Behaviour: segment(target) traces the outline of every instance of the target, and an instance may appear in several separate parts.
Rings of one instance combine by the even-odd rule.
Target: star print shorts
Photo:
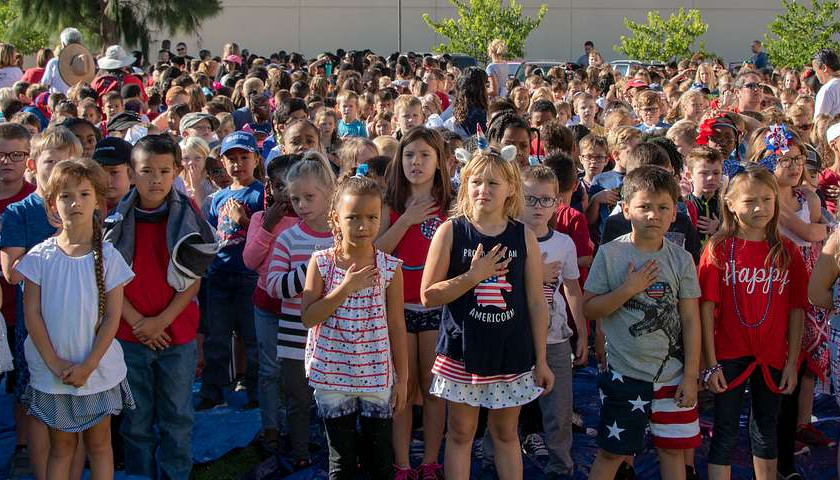
[[[612,370],[608,370],[600,376],[598,384],[601,401],[601,412],[597,438],[598,446],[608,452],[620,455],[642,454],[644,450],[646,429],[650,427],[654,447],[670,449],[686,449],[698,447],[701,442],[698,411],[696,406],[689,408],[679,407],[674,398],[682,377],[678,377],[664,384],[647,382],[626,377]]]

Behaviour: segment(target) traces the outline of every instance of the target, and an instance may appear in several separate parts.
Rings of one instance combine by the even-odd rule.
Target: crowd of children
[[[834,216],[840,189],[840,118],[814,112],[815,72],[744,67],[735,73],[700,57],[656,67],[633,66],[625,77],[590,53],[588,65],[528,71],[523,83],[506,75],[506,44],[497,39],[490,44],[488,69],[459,69],[448,56],[339,51],[310,60],[286,51],[262,57],[228,43],[220,57],[160,51],[160,61],[149,66],[112,45],[99,60],[99,75],[48,84],[19,82],[0,90],[0,266],[3,272],[0,359],[7,392],[14,392],[17,440],[12,473],[30,470],[37,479],[79,479],[87,458],[93,480],[111,478],[116,467],[145,478],[190,479],[194,411],[224,406],[231,390],[246,391],[246,409],[259,409],[263,450],[288,457],[294,471],[310,467],[312,405],[326,434],[330,479],[354,479],[358,470],[380,480],[466,480],[479,450],[485,471],[506,480],[523,477],[522,452],[542,458],[546,479],[570,479],[587,469],[572,462],[573,430],[580,428],[572,382],[574,369],[597,363],[600,418],[596,426],[598,453],[587,474],[597,480],[634,479],[634,457],[647,449],[649,434],[664,479],[696,479],[695,450],[701,443],[700,414],[713,418],[707,477],[728,480],[739,433],[742,403],[750,397],[749,440],[756,479],[798,479],[796,454],[837,444],[810,422],[815,394],[840,391],[840,250]],[[60,48],[82,48],[78,31],[66,29]],[[822,51],[813,68],[840,65],[836,53]],[[422,461],[411,464],[411,443],[422,437]]]

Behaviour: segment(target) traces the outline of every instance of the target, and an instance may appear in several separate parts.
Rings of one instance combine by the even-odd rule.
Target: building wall
[[[273,51],[298,51],[309,57],[326,50],[369,48],[383,55],[398,50],[398,0],[225,0],[223,12],[217,17],[204,23],[200,36],[172,36],[173,46],[178,41],[186,41],[191,54],[195,55],[200,48],[206,48],[218,55],[224,42],[234,41],[256,53],[266,55]],[[608,0],[520,0],[525,15],[535,16],[540,3],[550,6],[541,26],[530,35],[526,50],[526,58],[573,60],[581,54],[583,41],[592,40],[607,61],[622,57],[611,48],[627,31],[623,24],[624,17],[643,22],[649,10],[658,10],[665,16],[683,6],[687,8],[699,8],[710,29],[704,37],[707,50],[721,55],[728,61],[739,61],[750,55],[749,44],[754,39],[762,39],[768,23],[781,11],[778,0]],[[456,13],[449,0],[402,0],[402,47],[404,51],[429,51],[432,46],[443,41],[430,30],[422,19],[422,13],[428,13],[434,18],[454,17]]]

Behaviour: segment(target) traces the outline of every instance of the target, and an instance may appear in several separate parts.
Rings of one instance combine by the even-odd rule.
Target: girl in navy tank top
[[[480,407],[490,408],[488,423],[496,451],[495,462],[499,478],[522,478],[522,464],[517,425],[520,407],[552,389],[554,378],[546,362],[546,341],[548,322],[548,309],[542,290],[542,264],[538,241],[533,233],[515,219],[521,214],[524,201],[520,174],[517,165],[501,157],[516,157],[510,146],[501,154],[478,150],[462,171],[463,182],[453,217],[438,228],[430,247],[421,284],[421,298],[425,307],[444,305],[430,392],[448,401],[449,409],[445,462],[446,479],[463,480],[469,478],[471,449]]]
[[[409,369],[408,391],[412,394],[419,388],[423,395],[423,425],[424,453],[422,462],[415,473],[409,461],[412,425],[412,408],[407,408],[394,415],[393,441],[397,474],[395,478],[433,478],[439,478],[443,474],[441,465],[437,463],[444,430],[445,404],[442,399],[430,394],[436,342],[441,318],[442,307],[426,308],[420,302],[420,284],[431,240],[437,229],[445,220],[451,197],[451,185],[447,162],[440,161],[447,158],[445,143],[439,132],[420,126],[407,131],[399,143],[388,179],[380,236],[375,243],[377,248],[402,260]]]

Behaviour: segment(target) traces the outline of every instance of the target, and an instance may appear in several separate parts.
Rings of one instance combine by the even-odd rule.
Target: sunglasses
[[[744,84],[741,88],[743,88],[748,89],[753,91],[757,91],[761,88],[761,84],[759,83],[753,82],[752,82]]]

